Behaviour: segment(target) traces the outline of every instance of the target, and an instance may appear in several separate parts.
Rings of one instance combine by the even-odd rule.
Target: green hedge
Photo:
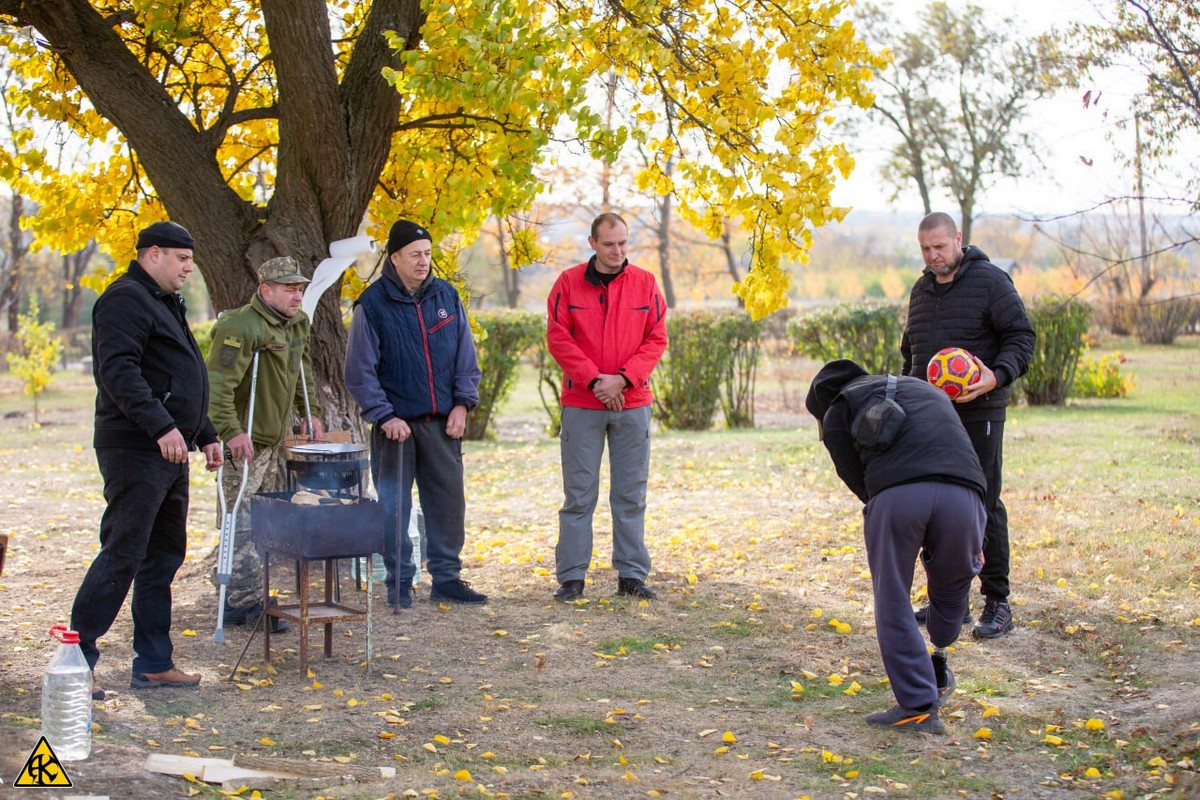
[[[717,407],[721,407],[727,427],[752,427],[754,419],[754,393],[761,327],[742,312],[696,310],[671,312],[667,318],[669,346],[652,378],[656,416],[665,429],[706,430],[711,428]]]
[[[665,429],[708,430],[721,397],[721,386],[725,366],[714,345],[718,337],[719,318],[709,311],[671,312],[667,318],[669,345],[652,378],[656,416]]]
[[[209,320],[196,323],[190,326],[194,337],[196,340],[203,358],[206,360],[211,347],[212,331],[214,324],[213,320]]]
[[[845,358],[858,362],[868,373],[877,374],[889,373],[898,374],[903,366],[900,347],[905,307],[897,303],[864,302],[860,303],[848,303],[806,311],[791,320],[788,325],[789,336],[797,350],[807,356],[821,362]]]
[[[483,439],[495,414],[508,399],[515,383],[521,358],[545,338],[545,320],[543,315],[532,312],[506,309],[478,311],[473,315],[476,322],[485,332],[485,336],[475,344],[482,375],[479,388],[480,404],[468,417],[465,438],[472,440]]]
[[[1029,317],[1037,336],[1034,352],[1028,371],[1021,381],[1024,397],[1030,405],[1063,405],[1072,391],[1076,370],[1085,345],[1085,339],[1092,310],[1088,303],[1075,297],[1045,296],[1035,299],[1029,308]]]
[[[538,369],[538,386],[539,396],[548,416],[547,433],[553,438],[557,438],[561,430],[561,419],[562,413],[561,394],[564,378],[563,371],[549,353],[543,334],[541,345],[536,352],[536,361]]]
[[[724,314],[717,322],[717,340],[727,360],[722,384],[721,403],[726,428],[754,428],[754,401],[763,327],[762,323],[751,319],[746,313],[739,311]]]

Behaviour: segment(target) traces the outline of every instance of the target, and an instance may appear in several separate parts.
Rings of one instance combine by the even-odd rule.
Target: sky
[[[1112,120],[1127,118],[1130,101],[1144,79],[1129,70],[1114,69],[1050,100],[1039,102],[1030,116],[1030,126],[1042,144],[1041,158],[1045,166],[1018,180],[1006,180],[986,192],[976,206],[985,214],[1043,215],[1084,210],[1104,201],[1107,197],[1123,195],[1132,190],[1132,175],[1124,167],[1121,153],[1134,151],[1133,131],[1115,132],[1118,141],[1109,141],[1104,134],[1113,132]],[[887,202],[888,191],[882,190],[877,171],[883,160],[882,149],[855,149],[856,168],[850,179],[842,183],[834,196],[835,202],[866,211],[920,211],[920,199],[915,186],[892,205]],[[1014,17],[1018,26],[1032,35],[1076,21],[1099,22],[1117,0],[1005,0],[1003,13]],[[914,16],[926,3],[922,0],[898,0],[891,4],[899,18]],[[956,213],[958,207],[943,193],[933,200],[934,208]],[[1086,90],[1102,93],[1099,107],[1085,108],[1081,98]],[[1190,165],[1200,162],[1200,144],[1178,161]],[[987,9],[987,20],[1003,16],[994,4],[975,0]],[[1147,195],[1152,195],[1158,187],[1147,185]]]

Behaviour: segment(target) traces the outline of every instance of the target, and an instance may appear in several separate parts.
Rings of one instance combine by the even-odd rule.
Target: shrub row
[[[1075,392],[1089,396],[1123,396],[1131,385],[1120,375],[1118,362],[1106,358],[1095,364],[1081,360],[1092,309],[1085,301],[1071,297],[1049,296],[1036,298],[1029,306],[1029,317],[1038,337],[1028,373],[1021,379],[1018,391],[1031,405],[1061,405]],[[903,333],[905,308],[899,304],[875,303],[851,303],[823,308],[800,315],[789,322],[788,329],[797,351],[819,361],[846,358],[857,361],[870,373],[898,372],[901,368],[900,341]],[[1145,307],[1145,319],[1169,319],[1173,324],[1187,316],[1178,302]],[[1082,362],[1086,368],[1083,381],[1076,380],[1076,372]],[[1151,323],[1147,321],[1138,330],[1148,329]]]
[[[656,416],[665,429],[706,430],[712,426],[717,408],[721,408],[725,426],[731,428],[754,427],[754,391],[760,352],[761,326],[741,312],[699,310],[673,313],[667,317],[669,347],[653,377]]]
[[[1029,307],[1029,316],[1037,336],[1034,353],[1028,370],[1021,382],[1025,398],[1030,405],[1063,405],[1073,389],[1075,373],[1084,347],[1091,311],[1090,305],[1077,298],[1050,296],[1037,298]]]
[[[847,303],[821,308],[801,314],[789,321],[788,330],[797,351],[820,362],[843,358],[858,362],[868,373],[879,374],[889,373],[898,374],[903,366],[900,345],[903,332],[906,306],[896,303],[868,302],[864,303]]]
[[[676,311],[668,316],[669,348],[652,379],[655,396],[655,416],[666,429],[701,430],[711,429],[719,408],[725,428],[753,428],[755,419],[754,399],[758,367],[764,340],[778,335],[768,322],[756,322],[740,311]],[[1041,297],[1030,304],[1029,313],[1038,337],[1034,358],[1018,392],[1031,404],[1063,404],[1068,396],[1122,397],[1133,384],[1119,374],[1119,361],[1109,357],[1094,362],[1083,357],[1091,307],[1077,298]],[[522,359],[530,359],[537,368],[539,395],[548,417],[548,432],[556,437],[560,429],[562,372],[546,350],[544,314],[504,309],[477,311],[472,317],[482,333],[476,346],[482,374],[479,407],[468,418],[466,439],[486,438],[495,415],[511,395]],[[798,313],[786,322],[786,335],[795,351],[822,362],[838,358],[851,358],[872,373],[898,373],[902,365],[900,350],[905,308],[899,303],[866,302],[841,304]],[[1157,319],[1182,313],[1196,304],[1173,303],[1146,307],[1146,329]],[[194,328],[199,341],[206,346],[210,325]]]

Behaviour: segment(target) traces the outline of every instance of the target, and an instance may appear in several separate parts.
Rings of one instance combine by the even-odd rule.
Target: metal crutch
[[[225,603],[227,588],[231,578],[237,513],[247,486],[251,459],[244,459],[240,485],[232,510],[227,509],[223,484],[224,460],[217,471],[217,485],[218,499],[222,515],[217,568],[218,596],[218,607],[216,628],[214,634],[214,642],[224,644],[223,628]],[[252,435],[257,376],[257,370],[260,351],[256,350],[253,354],[251,370],[252,374],[248,405],[247,428],[247,436]]]
[[[315,441],[316,439],[314,432],[307,385],[304,367],[302,357],[301,361],[299,375],[302,386],[304,401],[305,421],[307,425],[309,437]]]

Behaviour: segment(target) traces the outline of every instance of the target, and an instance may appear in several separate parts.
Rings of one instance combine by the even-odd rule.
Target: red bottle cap
[[[51,637],[63,644],[79,644],[80,639],[78,632],[69,629],[64,625],[60,625],[51,626],[50,633]]]

